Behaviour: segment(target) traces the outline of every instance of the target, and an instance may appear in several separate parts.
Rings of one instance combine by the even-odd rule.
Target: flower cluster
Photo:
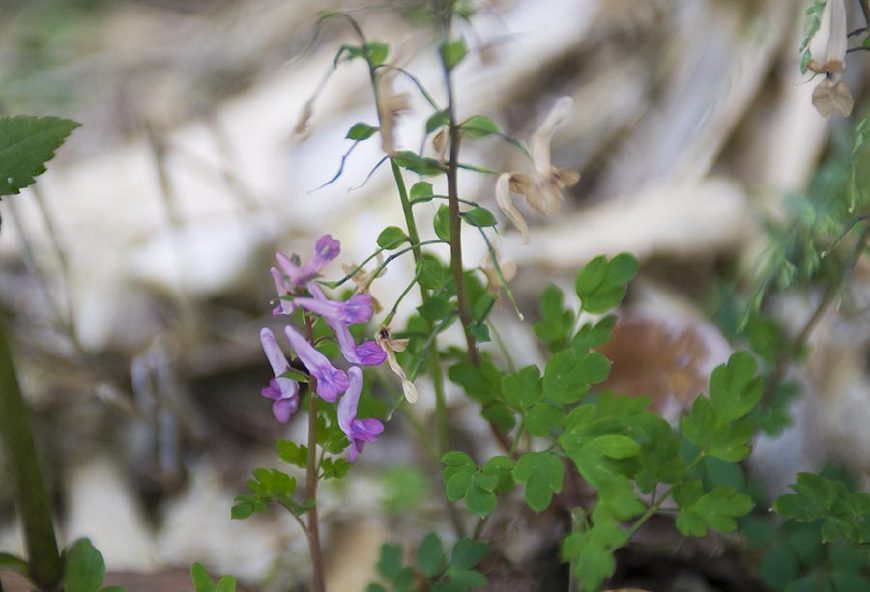
[[[290,257],[276,253],[277,266],[271,269],[279,299],[273,312],[275,316],[288,315],[299,309],[319,317],[333,330],[342,355],[352,366],[346,371],[337,367],[292,325],[285,325],[284,330],[287,341],[308,372],[313,390],[322,400],[332,403],[338,402],[337,413],[339,426],[351,443],[350,460],[354,460],[362,450],[365,443],[374,441],[384,428],[383,423],[376,419],[358,419],[356,415],[363,384],[362,366],[380,365],[387,360],[387,354],[376,341],[370,340],[357,344],[350,331],[350,325],[369,322],[373,312],[372,297],[367,294],[357,294],[344,301],[330,300],[314,280],[328,263],[338,256],[341,244],[330,235],[325,235],[316,242],[313,256],[303,265],[297,256]],[[273,401],[273,414],[279,422],[286,423],[299,407],[299,384],[286,375],[291,366],[280,347],[272,330],[264,327],[260,333],[261,344],[275,376],[260,393]]]

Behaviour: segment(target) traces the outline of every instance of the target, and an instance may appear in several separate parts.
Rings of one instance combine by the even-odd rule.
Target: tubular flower
[[[317,284],[310,282],[308,288],[314,298],[297,298],[294,302],[294,306],[301,306],[305,309],[320,315],[334,331],[343,356],[350,363],[365,365],[380,365],[387,359],[387,355],[376,342],[369,340],[357,346],[349,329],[348,325],[368,322],[372,315],[372,304],[370,295],[357,294],[344,302],[336,302],[329,300]]]
[[[335,368],[326,356],[319,352],[297,331],[288,324],[285,328],[285,333],[290,344],[311,375],[317,379],[316,394],[328,402],[335,402],[339,394],[348,389],[349,381],[347,374],[342,370]]]
[[[340,251],[340,242],[328,234],[322,236],[316,241],[313,256],[302,266],[297,256],[289,257],[280,252],[275,254],[280,271],[276,270],[273,274],[280,297],[298,291],[308,282],[319,274],[326,265],[337,257]]]
[[[382,148],[389,156],[395,152],[395,143],[394,130],[398,116],[410,109],[409,95],[405,93],[396,93],[393,88],[393,81],[396,75],[394,71],[386,71],[381,74],[378,80],[379,89],[377,105],[376,105],[380,123],[380,132],[382,140]]]
[[[853,109],[854,101],[848,86],[841,78],[846,66],[845,61],[847,50],[848,37],[846,9],[843,0],[827,0],[821,16],[818,30],[811,40],[808,50],[810,59],[806,66],[809,71],[825,75],[814,90],[812,100],[814,107],[824,118],[833,115],[848,116]]]
[[[350,383],[346,392],[339,401],[337,409],[337,417],[339,426],[351,442],[349,458],[352,463],[362,451],[365,443],[375,441],[384,430],[384,425],[380,420],[372,418],[359,420],[356,416],[363,383],[363,373],[359,367],[354,366],[349,369]]]
[[[563,97],[557,101],[541,125],[532,136],[530,149],[534,170],[531,175],[519,172],[506,173],[500,176],[496,185],[496,200],[499,207],[528,241],[528,226],[523,216],[512,202],[511,193],[522,194],[529,206],[542,214],[553,215],[561,210],[564,200],[563,190],[577,183],[580,178],[579,172],[556,168],[551,161],[550,143],[557,127],[564,123],[570,113],[573,102],[570,97]]]
[[[290,367],[289,363],[278,345],[274,334],[269,328],[263,328],[260,333],[261,344],[276,377],[270,381],[269,385],[261,390],[261,395],[274,401],[272,408],[273,414],[279,422],[286,423],[299,407],[299,386],[297,382],[282,376]]]
[[[386,326],[379,331],[376,339],[379,346],[386,352],[388,364],[390,368],[401,380],[404,395],[407,401],[412,404],[417,402],[419,397],[416,387],[408,378],[397,359],[395,353],[404,351],[407,347],[408,341],[395,339],[391,337],[389,329]]]

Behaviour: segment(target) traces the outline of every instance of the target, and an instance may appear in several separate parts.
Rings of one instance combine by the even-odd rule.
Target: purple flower
[[[274,333],[269,328],[263,328],[260,333],[260,338],[262,346],[275,375],[274,379],[270,380],[269,385],[261,390],[261,395],[274,401],[273,406],[273,413],[279,422],[286,423],[299,406],[299,386],[297,382],[288,378],[282,377],[283,373],[290,369],[289,363],[277,343]]]
[[[275,417],[281,424],[286,423],[293,414],[298,410],[299,404],[298,390],[299,388],[296,382],[286,378],[271,379],[269,385],[261,390],[261,395],[266,398],[273,400],[272,410]],[[292,387],[293,393],[291,396],[286,396]]]
[[[347,374],[343,371],[334,367],[326,356],[319,352],[298,332],[289,324],[285,329],[285,333],[291,345],[309,372],[317,380],[316,393],[327,402],[335,402],[339,394],[348,389],[349,381]]]
[[[340,251],[340,242],[328,234],[321,237],[316,241],[313,256],[302,266],[298,257],[288,257],[280,252],[275,254],[280,271],[276,278],[276,287],[280,296],[295,292],[310,280],[317,276],[327,264],[337,257]],[[279,286],[278,279],[282,279]],[[275,271],[272,276],[277,275]],[[284,277],[280,278],[282,273]]]
[[[385,428],[380,420],[372,418],[359,420],[356,416],[363,383],[363,377],[362,370],[356,366],[349,368],[350,384],[347,390],[338,403],[337,412],[338,423],[341,430],[346,434],[351,444],[349,458],[352,463],[362,451],[365,443],[375,441]]]
[[[294,300],[293,306],[301,306],[305,309],[320,315],[334,331],[342,354],[349,363],[367,365],[379,365],[386,361],[388,354],[374,341],[367,341],[357,346],[347,325],[366,322],[371,318],[372,312],[371,296],[359,294],[353,296],[345,302],[336,302],[329,300],[316,283],[310,282],[307,287],[314,298],[298,298]]]

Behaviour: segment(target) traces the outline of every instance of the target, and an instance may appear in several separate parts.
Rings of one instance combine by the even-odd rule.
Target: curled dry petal
[[[404,395],[407,401],[412,404],[417,402],[419,397],[416,387],[408,378],[396,357],[395,353],[404,351],[408,344],[408,340],[397,340],[392,338],[388,328],[384,327],[379,332],[376,339],[379,346],[386,352],[387,358],[387,362],[390,368],[401,380]]]
[[[379,88],[377,107],[380,123],[380,132],[382,140],[382,148],[388,154],[394,154],[395,148],[394,129],[398,115],[410,109],[409,95],[405,93],[396,93],[393,88],[393,81],[395,77],[395,72],[391,70],[381,74],[378,80]]]
[[[523,216],[513,203],[510,190],[511,180],[514,175],[510,173],[504,173],[497,179],[495,191],[497,205],[500,209],[523,236],[525,241],[529,242],[528,224]]]
[[[829,79],[825,77],[814,90],[812,100],[813,104],[822,117],[828,117],[832,115],[838,115],[844,117],[848,116],[852,111],[854,104],[852,96],[848,87],[844,81],[840,80],[834,83]]]
[[[487,289],[494,294],[498,294],[503,286],[494,262],[489,252],[485,256],[482,269],[487,279]],[[504,282],[509,282],[515,277],[517,270],[516,262],[511,259],[502,259],[499,255],[497,247],[493,247],[496,260],[504,278]]]

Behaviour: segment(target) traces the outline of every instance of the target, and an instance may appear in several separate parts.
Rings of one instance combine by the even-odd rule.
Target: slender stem
[[[433,346],[428,353],[429,369],[432,375],[435,394],[435,403],[437,438],[439,457],[445,453],[449,444],[449,436],[446,397],[442,367],[437,344],[433,339]],[[412,206],[408,197],[407,189],[400,169],[394,159],[390,158],[391,166],[395,183],[399,194],[408,234],[413,244],[419,245],[420,241]],[[418,283],[423,304],[428,301],[429,295],[428,290]],[[422,259],[422,252],[418,245],[414,252],[415,261],[418,269]],[[431,321],[429,322],[429,330],[434,331]]]
[[[311,557],[312,577],[312,592],[326,592],[325,584],[324,565],[320,541],[318,510],[316,501],[318,478],[317,445],[317,414],[316,389],[316,378],[312,375],[309,380],[308,395],[309,408],[308,413],[308,429],[306,471],[306,499],[315,501],[308,511],[308,517],[306,533]],[[308,340],[313,343],[313,329],[310,317],[306,313],[304,316]]]
[[[42,475],[28,413],[20,392],[13,364],[12,355],[2,318],[0,318],[0,440],[9,468],[16,504],[23,527],[28,555],[28,577],[44,592],[55,590],[63,577],[63,563],[59,554],[52,519],[50,503]]]
[[[870,224],[866,224],[847,262],[843,275],[839,281],[833,282],[829,285],[822,298],[813,313],[792,343],[777,360],[773,369],[767,381],[762,400],[765,405],[769,404],[784,378],[790,362],[803,350],[814,328],[822,318],[846,281],[852,269],[865,248],[870,237]]]
[[[449,157],[447,165],[447,176],[449,207],[450,250],[450,265],[454,280],[457,299],[457,305],[467,344],[469,356],[474,366],[479,365],[480,359],[477,343],[471,329],[472,322],[464,282],[461,235],[461,220],[459,206],[458,175],[458,166],[461,132],[456,120],[455,109],[455,99],[450,68],[444,63],[445,81],[448,97],[449,137],[450,142]]]

